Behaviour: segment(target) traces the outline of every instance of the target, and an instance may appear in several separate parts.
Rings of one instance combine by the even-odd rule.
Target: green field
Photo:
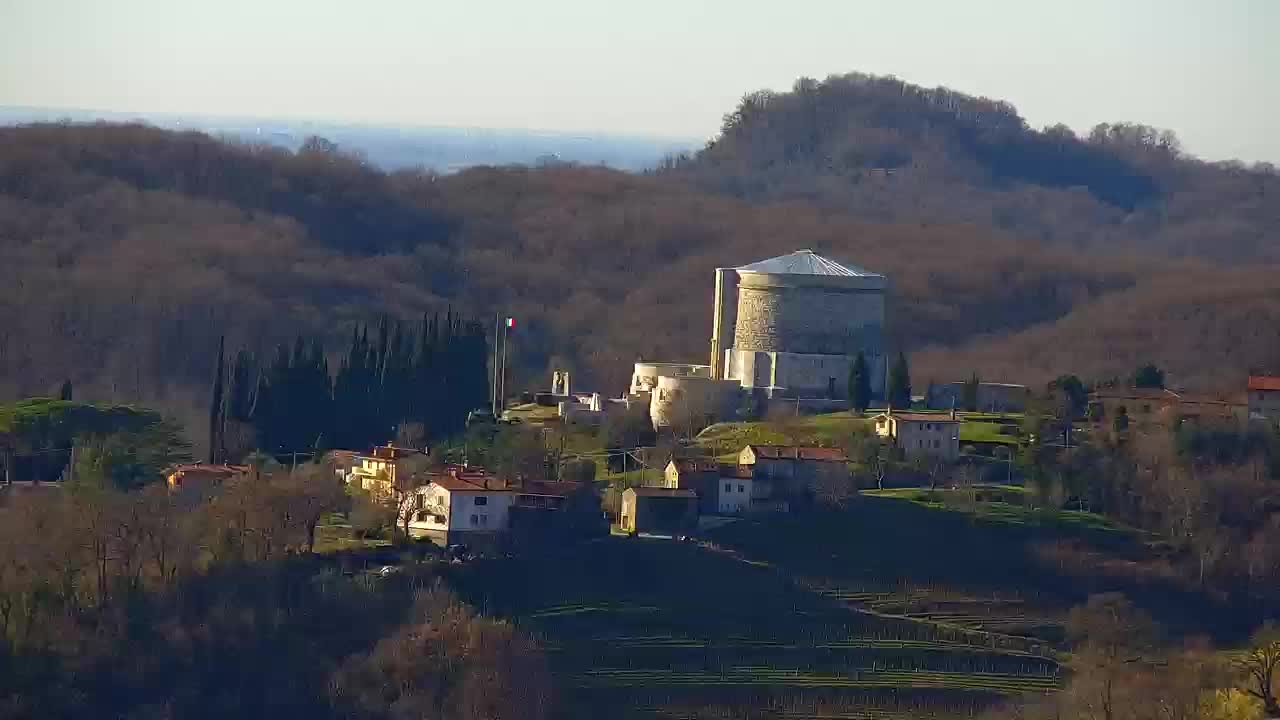
[[[845,412],[817,415],[804,415],[792,418],[785,417],[767,422],[730,422],[714,424],[701,432],[696,439],[695,444],[709,450],[718,457],[728,460],[748,444],[796,444],[829,447],[844,445],[856,431],[870,432],[871,426],[868,419],[853,416]]]
[[[961,443],[983,443],[1016,446],[1020,442],[1016,436],[1003,434],[999,431],[1002,427],[999,423],[978,421],[965,419],[960,426],[960,434],[959,438]]]
[[[695,543],[611,537],[554,552],[451,568],[451,582],[480,609],[509,618],[538,637],[548,652],[569,716],[720,718],[758,716],[806,718],[913,717],[966,717],[1011,694],[1052,692],[1062,680],[1059,655],[1065,612],[1093,592],[1124,591],[1172,628],[1205,621],[1206,607],[1172,588],[1066,575],[1039,559],[1034,550],[1044,543],[1066,540],[1120,559],[1140,557],[1149,550],[1138,533],[1082,517],[1034,515],[1017,507],[1001,514],[984,507],[962,511],[927,497],[898,493],[864,494],[848,509],[747,518],[706,532]],[[1022,489],[991,485],[989,492],[1020,493]]]

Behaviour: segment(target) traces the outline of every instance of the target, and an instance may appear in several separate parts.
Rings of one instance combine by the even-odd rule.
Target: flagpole
[[[498,401],[499,391],[498,386],[499,364],[499,338],[501,313],[495,313],[494,330],[493,359],[493,365],[491,379],[491,409],[495,418],[498,419]]]

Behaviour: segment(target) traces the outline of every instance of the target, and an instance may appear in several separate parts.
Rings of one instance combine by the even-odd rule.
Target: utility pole
[[[514,326],[514,318],[508,316],[502,327],[502,346],[499,379],[498,395],[496,403],[498,411],[495,415],[495,419],[501,419],[501,415],[505,407],[505,373],[507,354],[507,350],[509,342],[509,329]]]
[[[499,416],[498,404],[499,390],[498,385],[499,363],[499,342],[500,320],[500,313],[495,313],[494,322],[494,332],[492,370],[491,379],[491,409],[495,419]]]

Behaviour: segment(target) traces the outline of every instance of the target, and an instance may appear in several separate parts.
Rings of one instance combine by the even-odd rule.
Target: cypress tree
[[[209,413],[209,445],[207,455],[209,463],[220,462],[222,455],[222,448],[224,413],[225,341],[225,336],[220,336],[215,378],[213,383]]]
[[[888,402],[892,408],[907,409],[911,407],[911,386],[908,363],[904,353],[900,352],[889,374]]]
[[[849,380],[849,387],[848,391],[852,409],[860,413],[865,411],[869,406],[871,398],[871,382],[868,364],[864,353],[859,351],[851,368]]]
[[[973,412],[978,410],[978,401],[980,382],[978,374],[974,372],[969,380],[964,383],[963,390],[963,395],[961,400],[961,404],[966,411]]]

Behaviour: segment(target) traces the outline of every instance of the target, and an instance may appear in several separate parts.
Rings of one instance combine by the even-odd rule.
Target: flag
[[[515,324],[515,319],[512,317],[506,317],[506,328],[514,328]]]

